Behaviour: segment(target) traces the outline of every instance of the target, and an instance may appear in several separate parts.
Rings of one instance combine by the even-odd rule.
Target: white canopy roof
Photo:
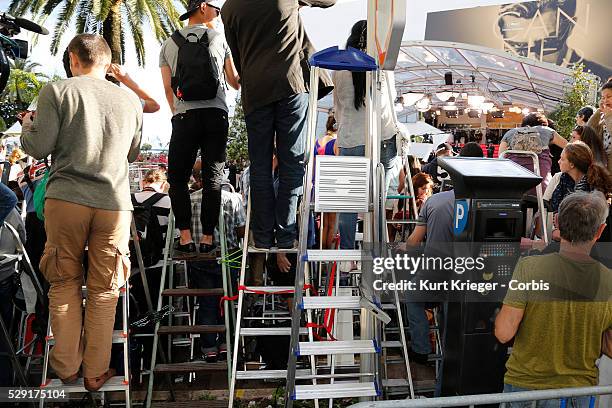
[[[395,77],[398,94],[412,93],[469,92],[479,93],[498,105],[518,104],[526,107],[543,109],[547,112],[554,110],[563,99],[565,92],[572,83],[571,69],[522,57],[506,52],[479,46],[458,43],[435,41],[408,41],[402,43],[395,73]],[[445,85],[445,76],[446,72],[452,72],[453,85]],[[594,97],[597,89],[592,89]]]
[[[8,137],[19,136],[21,135],[21,125],[19,122],[15,122],[10,128],[3,132],[1,132],[4,137]]]

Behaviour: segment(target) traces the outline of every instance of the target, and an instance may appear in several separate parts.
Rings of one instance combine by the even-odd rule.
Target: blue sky
[[[137,67],[134,49],[128,47],[126,67],[131,76],[159,102],[162,108],[158,113],[145,115],[144,130],[144,139],[155,146],[168,143],[171,131],[170,120],[171,115],[164,96],[160,73],[157,62],[160,46],[151,35],[146,35],[146,64],[144,68]],[[344,44],[353,22],[367,17],[367,0],[339,0],[334,7],[327,9],[315,9],[303,8],[301,12],[309,37],[318,50],[331,46]],[[508,3],[513,1],[503,0],[407,0],[407,19],[404,40],[420,40],[424,39],[427,12],[469,7]],[[52,56],[49,51],[50,36],[40,36],[31,53],[31,59],[43,65],[43,71],[50,74],[56,73],[63,75],[61,56]],[[63,44],[59,49],[63,49],[74,34],[73,27],[63,36]],[[0,11],[6,10],[9,4],[9,0],[0,0]],[[51,32],[54,25],[53,15],[45,24]],[[32,41],[32,35],[24,32],[18,37]],[[236,94],[232,93],[229,101],[232,105]]]

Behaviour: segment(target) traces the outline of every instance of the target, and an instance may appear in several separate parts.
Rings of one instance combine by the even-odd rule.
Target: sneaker
[[[214,244],[208,244],[200,243],[199,246],[199,253],[202,255],[213,255],[215,254],[217,249],[217,245],[213,243]]]
[[[193,257],[197,256],[196,247],[194,242],[191,242],[187,244],[180,244],[180,240],[175,243],[174,250],[174,255],[176,256],[187,257]]]
[[[204,361],[208,363],[215,363],[219,360],[219,356],[217,352],[216,351],[212,351],[204,354]]]
[[[414,352],[410,347],[408,350],[408,356],[410,360],[422,365],[427,365],[428,361],[428,354],[423,354]]]

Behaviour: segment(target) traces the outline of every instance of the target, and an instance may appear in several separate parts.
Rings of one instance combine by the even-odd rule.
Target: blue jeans
[[[425,307],[425,303],[415,302],[407,302],[406,305],[409,325],[408,326],[411,342],[411,349],[415,352],[421,354],[431,354],[431,345],[429,336],[430,330],[429,322],[426,316]]]
[[[340,213],[339,217],[340,249],[355,249],[355,237],[358,213]],[[384,193],[386,194],[391,179],[388,177],[389,171],[394,165],[394,160],[401,160],[397,155],[397,149],[394,137],[385,141],[381,142],[381,148],[380,161],[383,165],[386,171]],[[351,148],[340,148],[340,156],[365,156],[365,146],[361,145]]]
[[[589,408],[591,399],[593,397],[587,396],[581,397],[571,397],[566,399],[566,408]],[[551,400],[542,400],[537,402],[536,408],[560,408],[562,400],[560,399],[553,399]],[[515,402],[507,403],[507,408],[531,408],[532,404],[532,401],[527,401],[525,402]],[[513,392],[530,391],[529,389],[518,387],[508,384],[504,384],[504,393]]]
[[[17,203],[17,198],[13,191],[4,184],[0,183],[0,226],[2,226],[6,218],[9,214],[15,207]]]
[[[250,162],[251,228],[255,245],[259,247],[268,248],[274,245],[276,227],[276,241],[279,248],[291,248],[297,236],[296,215],[299,196],[303,193],[304,159],[308,97],[306,93],[296,94],[259,108],[245,116],[248,138],[248,146]],[[274,193],[272,171],[273,148],[276,147],[279,177],[278,193],[276,199]]]

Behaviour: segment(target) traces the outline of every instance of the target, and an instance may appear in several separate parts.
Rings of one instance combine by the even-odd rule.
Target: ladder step
[[[226,408],[230,402],[223,400],[194,400],[192,401],[181,401],[155,402],[152,404],[152,408],[217,408]]]
[[[207,289],[189,288],[177,288],[173,289],[166,289],[162,292],[162,296],[192,296],[196,297],[203,296],[223,296],[224,292],[222,288]]]
[[[380,396],[382,394],[378,391],[374,382],[361,382],[357,383],[349,382],[337,382],[333,384],[307,385],[296,385],[295,388],[294,395],[292,395],[292,400],[303,400],[335,398],[370,397]]]
[[[291,336],[291,327],[268,327],[266,328],[241,328],[240,332],[241,336]],[[304,328],[300,328],[300,335],[304,335],[308,334],[308,329]]]
[[[331,261],[357,261],[372,260],[372,256],[361,250],[307,250],[303,260],[310,262],[325,261],[333,262]]]
[[[250,253],[298,253],[300,249],[296,248],[290,248],[284,249],[282,248],[272,247],[268,249],[258,248],[251,246],[249,246],[248,251]]]
[[[187,255],[177,254],[172,253],[172,260],[177,261],[188,261],[186,262],[195,261],[216,261],[221,255],[220,251],[218,251],[214,254],[205,254],[195,253],[191,255]]]
[[[294,290],[294,286],[249,286],[248,285],[247,290],[243,291],[248,294],[254,293],[250,291],[267,292],[264,294],[269,294],[281,292],[286,292],[291,291],[292,294]]]
[[[249,380],[272,379],[286,379],[287,375],[287,370],[269,370],[261,369],[263,370],[258,370],[236,371],[236,380]],[[311,371],[307,369],[297,369],[296,372],[296,378],[310,375]]]
[[[192,339],[173,339],[172,344],[175,346],[190,346],[192,343]]]
[[[298,348],[296,354],[297,356],[320,355],[356,354],[365,353],[380,353],[380,349],[374,340],[353,340],[351,341],[331,341],[309,342],[299,342]]]
[[[187,362],[185,363],[159,364],[154,368],[154,373],[177,374],[196,372],[219,371],[223,371],[227,370],[227,366],[226,362],[211,363],[201,362]]]
[[[127,341],[128,335],[126,334],[121,330],[113,330],[112,344],[116,344],[123,343]],[[54,345],[55,343],[55,339],[52,333],[46,338],[50,345]]]
[[[186,325],[184,326],[160,326],[157,332],[158,335],[163,334],[200,334],[221,333],[225,332],[225,325]]]
[[[304,310],[329,308],[338,309],[360,309],[360,296],[313,296],[311,297],[304,297],[302,302],[299,307]]]
[[[46,390],[55,389],[64,390],[69,393],[89,393],[84,387],[84,378],[79,378],[75,384],[65,384],[59,379],[51,379],[46,385],[41,385],[41,389]],[[129,388],[129,383],[125,383],[125,378],[122,376],[115,376],[110,379],[100,388],[99,392],[108,391],[123,391]]]
[[[400,341],[383,341],[382,343],[381,341],[382,348],[402,348],[402,345]]]
[[[387,379],[382,381],[383,386],[391,388],[392,387],[407,387],[409,386],[409,382],[405,379]]]
[[[172,315],[174,318],[189,317],[191,316],[191,313],[189,312],[173,312]]]

